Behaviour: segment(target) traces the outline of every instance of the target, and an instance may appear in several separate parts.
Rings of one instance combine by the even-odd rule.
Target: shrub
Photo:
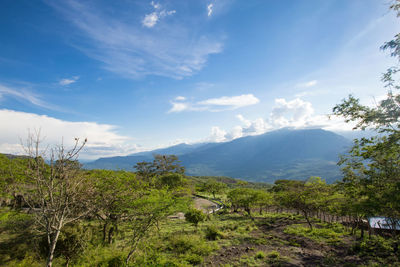
[[[203,257],[199,255],[195,254],[188,254],[185,258],[185,260],[189,263],[193,265],[197,265],[202,263],[203,261]]]
[[[116,256],[110,259],[106,262],[107,265],[105,266],[110,267],[116,267],[125,266],[125,257],[124,257],[121,255],[117,256]]]
[[[204,221],[206,217],[204,213],[200,210],[194,209],[190,209],[190,210],[186,212],[185,217],[186,221],[190,222],[191,223],[197,227],[199,223]]]
[[[255,254],[254,258],[255,256],[255,259],[263,259],[267,256],[266,255],[263,251],[259,251]]]
[[[206,243],[204,239],[200,238],[200,236],[196,235],[191,235],[177,234],[179,235],[174,234],[176,235],[171,235],[169,238],[169,244],[167,249],[178,254],[183,254],[190,253],[205,256],[211,253],[214,248],[214,247]]]
[[[278,259],[280,257],[280,253],[277,251],[272,251],[267,254],[267,258],[272,259]]]
[[[359,253],[362,255],[369,256],[373,258],[387,258],[394,255],[394,240],[392,239],[386,239],[380,236],[371,236],[371,238],[362,240],[362,241],[355,245],[353,248],[354,251]]]
[[[217,229],[218,228],[212,225],[211,225],[206,227],[205,232],[206,239],[211,240],[216,240],[223,237],[223,234]]]

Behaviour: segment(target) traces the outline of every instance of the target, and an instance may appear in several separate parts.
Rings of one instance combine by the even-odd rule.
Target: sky
[[[333,107],[351,93],[365,104],[372,105],[384,96],[386,92],[380,80],[382,73],[397,62],[387,53],[379,49],[384,42],[392,39],[400,30],[399,19],[389,10],[390,0],[251,0],[143,1],[121,0],[112,1],[44,0],[2,0],[0,4],[0,153],[22,154],[24,141],[30,133],[39,131],[44,144],[71,146],[75,138],[89,139],[80,158],[87,159],[128,154],[181,143],[222,142],[248,135],[256,135],[284,127],[301,128],[320,128],[338,132],[349,131],[352,127],[338,118],[327,119]]]

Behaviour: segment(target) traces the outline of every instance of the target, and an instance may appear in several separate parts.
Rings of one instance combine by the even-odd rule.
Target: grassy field
[[[209,215],[206,221],[200,224],[197,228],[183,219],[167,219],[142,242],[129,265],[134,266],[383,266],[396,266],[400,264],[399,259],[389,242],[381,237],[373,237],[369,239],[360,239],[359,235],[351,236],[346,228],[339,224],[322,223],[314,219],[314,230],[310,230],[302,216],[283,213],[266,213],[261,215],[257,214],[252,218],[239,213],[228,213],[226,210],[214,215]],[[45,264],[39,246],[42,241],[40,237],[30,225],[29,215],[3,209],[0,218],[0,266],[41,266]],[[124,233],[123,228],[128,226],[123,224],[117,234],[116,241],[110,244],[103,244],[101,237],[101,227],[97,221],[86,221],[80,225],[80,233],[86,235],[87,242],[82,245],[80,256],[71,259],[68,266],[125,266],[124,261],[128,252],[129,234]],[[66,266],[66,258],[59,255],[55,262],[55,266]]]

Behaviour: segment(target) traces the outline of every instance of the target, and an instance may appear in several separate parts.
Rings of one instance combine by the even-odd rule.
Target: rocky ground
[[[285,233],[284,229],[291,225],[306,225],[304,220],[294,216],[294,218],[275,218],[255,217],[254,222],[256,229],[250,232],[250,236],[244,239],[240,244],[224,246],[221,249],[205,260],[204,266],[357,266],[363,263],[362,259],[352,253],[352,244],[354,243],[355,237],[347,235],[342,236],[340,242],[332,244],[328,242],[314,240],[302,236]]]

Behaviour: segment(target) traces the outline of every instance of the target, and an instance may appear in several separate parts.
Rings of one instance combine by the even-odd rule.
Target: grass
[[[224,261],[218,265],[225,266],[280,266],[298,260],[294,255],[293,259],[286,257],[290,251],[297,251],[301,244],[310,244],[315,247],[315,244],[339,245],[348,233],[341,224],[313,223],[315,229],[311,230],[304,223],[304,218],[299,215],[280,213],[265,213],[261,215],[254,213],[255,220],[237,213],[225,213],[211,216],[204,222],[200,223],[197,228],[184,220],[170,219],[161,222],[158,231],[155,227],[138,247],[129,266],[182,266],[205,265],[212,261],[218,262],[220,255],[224,254]],[[29,225],[31,221],[30,215],[2,208],[0,212],[0,266],[43,266],[45,261],[39,254],[32,242],[34,235]],[[90,232],[88,244],[84,252],[69,265],[72,266],[124,266],[124,262],[129,250],[129,234],[122,234],[122,232],[129,229],[129,224],[123,222],[118,228],[122,231],[116,234],[116,241],[110,245],[102,243],[101,225],[97,220],[82,223]],[[366,238],[353,243],[352,252],[365,260],[366,266],[395,266],[399,261],[399,254],[393,250],[394,241],[374,236],[370,239]],[[323,264],[335,266],[343,263],[333,252],[325,256]],[[59,256],[55,261],[55,266],[65,266],[65,260]],[[281,228],[290,237],[283,235]]]
[[[302,224],[298,224],[290,225],[285,228],[284,233],[292,235],[301,236],[320,243],[337,244],[341,242],[344,235],[348,233],[343,226],[337,223],[332,224],[322,223],[318,223],[311,229],[307,227]]]

